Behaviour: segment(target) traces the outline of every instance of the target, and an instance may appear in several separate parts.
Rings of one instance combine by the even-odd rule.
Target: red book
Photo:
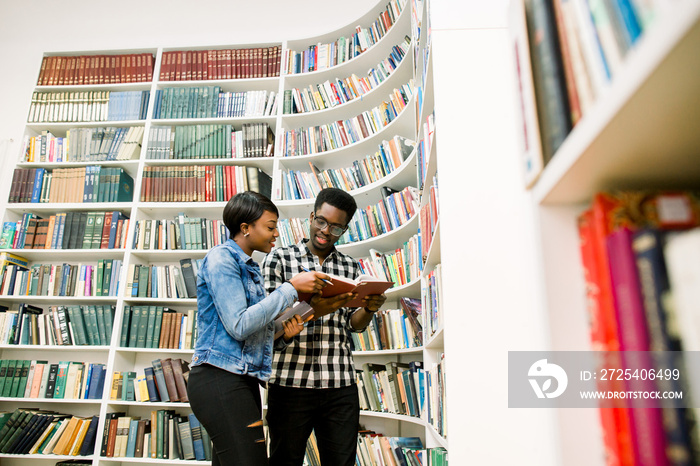
[[[108,249],[109,245],[109,241],[110,233],[112,222],[113,212],[106,212],[104,218],[103,228],[100,249]]]
[[[632,231],[625,227],[610,234],[607,239],[607,244],[614,301],[618,327],[618,335],[621,351],[635,351],[644,352],[649,351],[649,340],[643,301],[632,243]],[[650,407],[639,407],[629,410],[630,422],[635,456],[639,464],[667,465],[665,437],[661,410]],[[622,359],[625,369],[646,368],[653,367],[650,356],[646,353],[637,353],[636,361],[631,361],[629,355],[622,353]],[[628,391],[655,391],[657,387],[654,381],[633,378],[626,382]]]
[[[168,68],[170,57],[173,52],[163,52],[161,59],[161,65],[159,77],[159,81],[167,81],[169,77],[168,72]]]
[[[193,51],[186,51],[185,54],[185,60],[186,58],[184,70],[185,71],[184,76],[184,80],[192,80],[193,62]]]
[[[146,62],[146,80],[150,83],[153,79],[154,59],[153,54],[149,53],[147,53],[145,62]]]

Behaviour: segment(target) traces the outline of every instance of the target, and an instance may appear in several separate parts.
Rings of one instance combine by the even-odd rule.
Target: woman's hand
[[[331,279],[327,274],[320,272],[313,271],[311,272],[303,272],[299,273],[290,279],[289,281],[294,287],[298,293],[316,293],[322,290],[322,289],[327,283],[323,281]]]
[[[303,330],[304,326],[304,322],[300,315],[295,315],[283,323],[284,331],[284,336],[285,342],[289,342],[294,336],[298,334]],[[314,317],[310,316],[309,320]]]

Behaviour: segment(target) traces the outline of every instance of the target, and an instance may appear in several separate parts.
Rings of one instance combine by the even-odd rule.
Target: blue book
[[[112,222],[110,226],[110,231],[108,243],[108,249],[115,249],[115,242],[117,230],[118,222],[120,218],[124,218],[120,211],[114,211],[112,215]]]
[[[193,413],[191,413],[188,415],[195,458],[198,461],[205,461],[205,453],[203,439],[202,437],[201,424]]]
[[[630,1],[631,0],[612,0],[612,5],[615,13],[622,27],[623,36],[628,47],[633,45],[641,35],[642,31],[639,20]]]
[[[45,170],[44,168],[37,168],[35,173],[35,177],[32,190],[31,201],[33,203],[38,203],[40,199],[41,191],[43,182],[43,178]]]
[[[133,418],[130,422],[126,452],[126,457],[135,457],[135,447],[137,434],[138,424],[138,420]]]
[[[99,422],[99,416],[96,415],[92,417],[82,444],[79,454],[81,456],[87,456],[93,454],[94,452],[96,437],[97,430]]]

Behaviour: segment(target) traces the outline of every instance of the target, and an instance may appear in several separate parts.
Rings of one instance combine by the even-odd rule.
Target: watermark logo
[[[568,378],[566,372],[559,365],[547,362],[547,359],[541,359],[532,364],[528,372],[529,381],[538,398],[557,398],[565,391],[568,383]],[[553,379],[556,380],[556,388],[551,392]],[[540,380],[542,383],[540,386]]]

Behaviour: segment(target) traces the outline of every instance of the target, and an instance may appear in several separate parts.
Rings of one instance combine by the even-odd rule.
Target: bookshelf
[[[149,82],[109,84],[35,86],[35,92],[103,92],[144,91],[150,95],[143,119],[121,121],[77,122],[32,122],[25,125],[25,136],[36,137],[47,131],[63,138],[71,128],[143,127],[142,148],[129,160],[77,162],[4,162],[8,168],[73,168],[97,165],[103,168],[120,168],[133,178],[133,200],[128,202],[90,203],[7,203],[5,197],[2,203],[2,217],[4,222],[18,222],[27,211],[44,218],[62,212],[119,211],[130,219],[125,249],[9,249],[4,251],[27,258],[31,264],[94,263],[102,259],[122,260],[119,293],[115,296],[71,297],[1,295],[0,303],[11,308],[23,302],[38,306],[103,304],[115,307],[111,344],[107,346],[0,345],[0,359],[50,359],[51,363],[66,360],[105,364],[105,384],[102,398],[94,400],[0,398],[0,409],[11,410],[19,403],[83,416],[99,415],[95,454],[87,457],[94,464],[150,463],[181,464],[175,460],[99,456],[106,413],[123,411],[132,416],[149,417],[151,410],[172,409],[185,415],[191,412],[187,403],[143,403],[110,399],[110,384],[113,371],[141,371],[156,358],[178,358],[189,360],[193,350],[180,349],[121,347],[119,342],[124,308],[128,306],[165,306],[178,312],[196,309],[196,299],[131,297],[125,294],[130,264],[169,265],[186,258],[194,260],[203,258],[207,250],[160,250],[135,247],[133,243],[137,221],[172,219],[181,211],[191,217],[219,218],[225,202],[142,202],[140,197],[149,167],[191,167],[195,165],[230,165],[258,168],[272,176],[272,196],[284,218],[307,217],[313,206],[310,200],[286,201],[281,198],[281,171],[290,169],[307,170],[310,161],[322,169],[343,167],[376,150],[383,141],[398,135],[415,141],[432,140],[432,146],[426,157],[428,166],[427,184],[419,200],[419,207],[426,206],[432,177],[437,175],[436,144],[424,131],[424,123],[433,110],[431,70],[424,83],[423,67],[430,64],[428,29],[425,25],[419,38],[412,36],[414,16],[427,26],[429,12],[425,3],[407,1],[392,27],[375,44],[353,59],[325,70],[272,77],[220,80],[162,81],[158,73],[166,53],[181,50],[206,50],[233,47],[279,47],[282,53],[354,33],[356,24],[370,25],[386,7],[387,2],[379,2],[351,25],[312,38],[215,46],[207,45],[48,53],[47,56],[97,55],[148,53],[153,55],[153,79]],[[267,123],[277,136],[273,156],[237,159],[153,159],[148,156],[149,136],[154,128],[228,124],[239,130],[243,123]],[[348,119],[382,104],[393,90],[412,83],[413,93],[393,120],[359,142],[308,156],[283,157],[279,138],[285,131]],[[276,110],[270,117],[154,118],[158,92],[169,88],[186,90],[209,85],[219,86],[222,92],[268,91],[280,97]],[[406,36],[411,37],[411,44],[395,70],[383,81],[365,95],[328,109],[300,114],[283,114],[282,99],[285,90],[321,83],[330,79],[366,74],[367,70],[386,59],[393,47],[403,42]],[[361,423],[388,436],[420,436],[426,448],[447,447],[447,440],[424,418],[387,413],[362,411]],[[417,151],[413,150],[393,173],[351,192],[361,208],[382,201],[381,187],[390,187],[398,191],[407,186],[419,187]],[[438,363],[444,350],[444,337],[441,327],[419,347],[401,350],[358,351],[355,356],[358,363],[372,361],[377,363],[419,361],[429,364]],[[389,253],[419,232],[418,214],[388,233],[338,247],[344,252],[358,258],[367,256],[370,248]],[[390,290],[386,307],[397,307],[400,297],[421,298],[421,280],[417,278],[408,283]],[[52,455],[0,455],[1,464],[52,464],[63,457]],[[426,267],[432,270],[441,262],[439,229],[435,229]],[[418,103],[417,88],[421,89],[422,106]],[[12,143],[6,150],[14,160]],[[186,464],[210,464],[194,461]]]

